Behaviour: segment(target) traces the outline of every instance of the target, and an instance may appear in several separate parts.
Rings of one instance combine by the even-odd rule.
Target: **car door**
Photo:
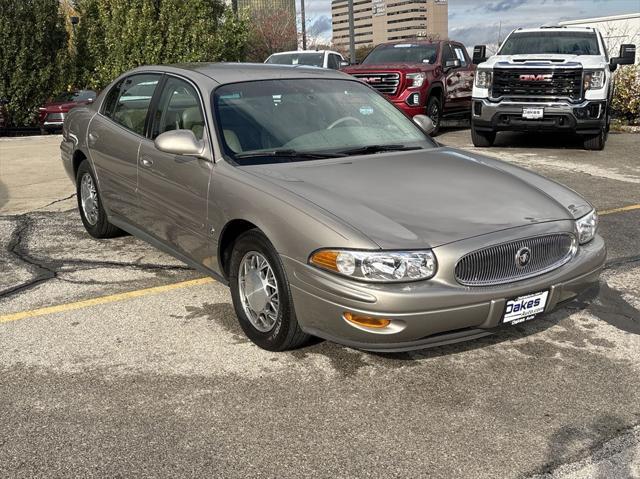
[[[153,104],[148,137],[141,142],[139,160],[139,192],[140,206],[138,222],[144,229],[172,247],[200,262],[210,255],[208,251],[211,242],[207,239],[206,223],[209,180],[213,164],[211,160],[208,133],[201,96],[195,85],[185,79],[167,74],[157,98]],[[157,150],[153,141],[159,134],[176,129],[191,130],[197,139],[206,141],[206,152],[202,158],[170,154]]]
[[[466,50],[462,44],[452,43],[451,46],[457,59],[459,59],[461,63],[455,74],[459,80],[458,85],[458,101],[460,109],[470,109],[475,71],[475,66],[470,59]]]
[[[451,66],[452,62],[459,60],[454,51],[450,43],[443,44],[442,61],[442,67],[445,74],[445,90],[446,88],[444,110],[449,113],[453,111],[457,111],[461,108],[460,104],[462,77],[460,72],[461,66]]]
[[[143,138],[149,105],[161,75],[156,73],[137,74],[126,77],[112,87],[101,106],[100,113],[93,118],[88,129],[88,144],[92,162],[97,178],[104,207],[110,215],[116,214],[130,220],[135,214],[137,206],[137,163],[140,142]]]

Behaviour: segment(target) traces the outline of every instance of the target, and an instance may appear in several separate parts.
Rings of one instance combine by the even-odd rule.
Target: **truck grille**
[[[397,93],[400,82],[400,73],[360,73],[358,74],[354,74],[353,76],[368,84],[380,92],[384,94],[392,96]]]
[[[459,283],[469,286],[483,286],[494,285],[521,280],[542,274],[553,270],[568,262],[576,252],[576,241],[574,236],[570,234],[552,234],[519,240],[492,246],[472,252],[462,257],[458,262],[455,268],[455,277]],[[523,247],[529,250],[529,260],[524,266],[518,263],[516,256],[519,252],[523,252]]]
[[[582,69],[570,68],[545,69],[535,68],[515,68],[511,69],[501,68],[495,68],[494,73],[492,91],[492,97],[496,98],[503,97],[527,97],[534,96],[539,97],[568,98],[572,100],[579,100],[582,96]]]

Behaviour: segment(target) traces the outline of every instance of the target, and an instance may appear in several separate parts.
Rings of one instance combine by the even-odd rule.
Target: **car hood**
[[[48,111],[55,111],[53,112],[62,111],[67,111],[79,105],[85,104],[87,102],[66,101],[62,102],[51,102],[44,105],[43,108]]]
[[[575,55],[553,54],[530,54],[528,55],[495,55],[491,57],[485,62],[481,64],[478,68],[492,68],[498,63],[507,63],[516,66],[526,66],[528,62],[538,64],[543,64],[548,61],[550,67],[561,67],[573,64],[579,64],[586,68],[589,67],[602,67],[606,61],[604,57],[599,55]]]
[[[366,72],[389,71],[421,71],[432,70],[436,68],[436,65],[424,63],[386,63],[382,64],[363,64],[350,66],[342,69],[343,72],[351,74],[355,73]]]
[[[568,209],[540,188],[540,184],[522,178],[534,177],[539,182],[548,181],[523,169],[522,177],[494,166],[477,157],[450,148],[438,148],[430,150],[379,154],[333,160],[240,167],[310,201],[366,235],[383,249],[435,247],[462,239],[510,228],[537,223],[574,218]],[[581,197],[554,183],[550,182],[570,199]]]

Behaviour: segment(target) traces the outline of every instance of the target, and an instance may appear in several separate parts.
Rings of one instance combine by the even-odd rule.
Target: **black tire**
[[[471,131],[472,141],[475,147],[489,147],[493,145],[496,137],[496,131],[478,131],[472,124]]]
[[[85,160],[79,165],[76,177],[76,188],[78,207],[81,219],[87,232],[93,237],[99,239],[116,237],[122,235],[123,231],[108,222],[107,216],[103,207],[95,176],[88,161]],[[95,187],[97,202],[97,219],[94,223],[87,218],[82,203],[81,185],[85,175],[89,175]]]
[[[40,134],[43,135],[49,135],[50,131],[45,128],[41,127],[40,128]]]
[[[435,127],[429,136],[436,136],[440,131],[440,127],[442,119],[442,107],[440,99],[436,96],[432,95],[428,100],[426,108],[426,114],[433,122]]]
[[[311,336],[303,332],[298,323],[295,312],[289,284],[279,256],[270,242],[259,230],[253,229],[241,235],[234,244],[230,260],[229,275],[230,288],[235,311],[241,327],[248,338],[258,346],[268,351],[283,351],[298,348],[307,343]],[[242,304],[239,281],[240,267],[244,256],[252,252],[258,252],[266,259],[274,274],[278,287],[278,313],[274,324],[270,330],[264,332],[255,327],[247,315]]]
[[[584,149],[589,150],[594,150],[598,151],[603,150],[606,142],[607,137],[607,133],[606,128],[603,128],[600,133],[596,135],[588,136],[584,137],[583,141],[583,145]]]

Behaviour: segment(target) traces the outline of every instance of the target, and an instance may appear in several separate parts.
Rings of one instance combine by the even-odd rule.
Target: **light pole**
[[[349,50],[350,62],[355,65],[356,62],[355,46],[354,29],[354,15],[353,0],[348,0],[348,7],[349,29]]]
[[[301,0],[301,10],[302,42],[302,49],[306,51],[306,43],[307,45],[306,36],[306,30],[305,9],[305,0]]]

